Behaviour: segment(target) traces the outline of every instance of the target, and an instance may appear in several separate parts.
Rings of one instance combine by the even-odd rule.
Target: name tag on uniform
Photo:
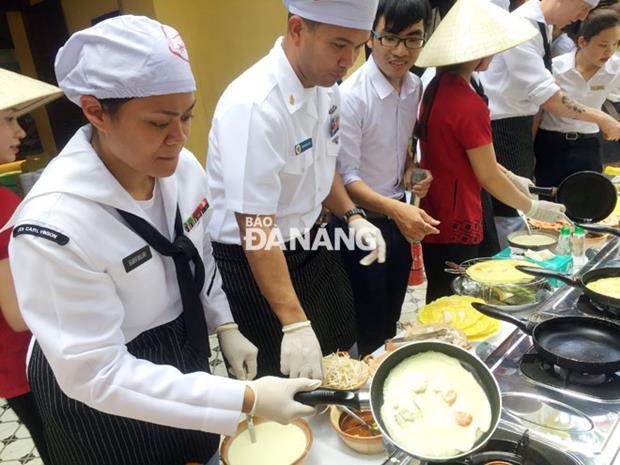
[[[313,146],[313,142],[311,137],[295,145],[295,155],[299,155]]]
[[[598,91],[605,90],[605,86],[603,85],[594,85],[596,86],[591,86],[591,90],[594,91]]]
[[[51,241],[59,245],[64,246],[69,242],[69,237],[57,231],[44,227],[37,225],[27,224],[23,224],[18,226],[14,228],[13,233],[13,237],[17,237],[21,235],[30,235],[46,239]]]
[[[126,257],[122,260],[125,270],[128,273],[146,262],[152,258],[152,254],[149,246],[148,245]]]

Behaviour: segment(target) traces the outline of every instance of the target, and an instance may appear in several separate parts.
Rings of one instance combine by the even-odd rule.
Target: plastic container
[[[569,227],[565,226],[561,228],[561,231],[558,239],[558,243],[555,254],[560,255],[568,256],[572,255],[571,232]]]
[[[573,254],[578,257],[582,257],[585,253],[585,240],[586,234],[584,230],[580,227],[576,225],[573,235],[572,240],[572,244]]]

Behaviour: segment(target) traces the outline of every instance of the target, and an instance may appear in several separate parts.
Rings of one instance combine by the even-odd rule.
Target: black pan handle
[[[514,267],[518,270],[531,275],[540,277],[557,279],[573,287],[582,287],[579,281],[575,280],[570,276],[563,273],[556,272],[542,268],[525,266],[521,265],[518,265]]]
[[[301,403],[312,406],[323,405],[341,405],[360,410],[360,401],[357,392],[351,391],[330,389],[324,388],[320,388],[313,391],[299,392],[294,395],[294,400]]]
[[[603,233],[608,233],[620,237],[620,229],[602,225],[589,223],[575,223],[575,225],[580,227],[586,230]]]
[[[550,196],[551,197],[555,197],[557,194],[558,189],[555,187],[545,187],[533,186],[529,186],[529,192],[533,194],[544,195]]]
[[[514,315],[507,313],[499,308],[494,306],[484,304],[477,302],[473,302],[471,305],[477,310],[487,316],[507,322],[515,325],[525,333],[531,335],[534,327],[536,324],[527,319],[518,317]]]

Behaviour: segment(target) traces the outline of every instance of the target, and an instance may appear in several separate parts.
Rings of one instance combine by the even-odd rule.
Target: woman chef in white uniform
[[[217,463],[218,435],[209,433],[230,434],[235,431],[241,412],[250,412],[285,423],[298,416],[311,414],[315,410],[292,400],[296,391],[315,389],[320,382],[302,379],[263,378],[249,382],[208,375],[208,330],[217,332],[223,353],[237,378],[250,379],[256,374],[256,349],[235,327],[212,255],[210,241],[203,227],[207,203],[204,171],[191,153],[183,148],[189,133],[195,86],[184,44],[175,30],[145,17],[121,16],[74,34],[56,56],[57,80],[69,99],[79,105],[90,124],[79,129],[24,200],[9,224],[14,226],[10,249],[10,263],[23,316],[36,339],[29,358],[28,374],[41,414],[52,460],[57,465],[184,465],[188,463]]]

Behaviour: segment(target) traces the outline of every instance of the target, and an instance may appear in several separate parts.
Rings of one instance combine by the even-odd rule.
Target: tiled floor
[[[0,465],[42,465],[42,462],[26,428],[19,422],[13,411],[9,408],[4,399],[0,399]],[[417,309],[424,304],[426,285],[424,285],[409,288],[402,307],[401,322],[414,321],[416,316]],[[226,372],[216,339],[212,340],[213,356],[211,363],[213,373],[226,376]]]

